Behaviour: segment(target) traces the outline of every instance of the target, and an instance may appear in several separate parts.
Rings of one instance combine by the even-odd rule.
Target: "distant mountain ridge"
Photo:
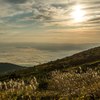
[[[4,73],[11,72],[17,70],[23,69],[24,67],[14,64],[8,63],[0,63],[0,73]]]

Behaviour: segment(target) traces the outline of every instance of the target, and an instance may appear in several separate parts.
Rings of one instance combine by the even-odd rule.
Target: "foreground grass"
[[[85,72],[82,72],[80,67],[80,72],[77,72],[73,70],[67,72],[57,71],[53,71],[49,73],[50,77],[48,79],[42,78],[41,80],[43,81],[38,80],[36,77],[32,76],[30,78],[12,79],[0,82],[0,100],[100,100],[100,72],[99,70],[95,70],[89,69]]]

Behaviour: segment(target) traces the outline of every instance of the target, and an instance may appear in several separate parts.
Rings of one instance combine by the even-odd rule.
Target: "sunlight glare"
[[[73,9],[72,14],[71,14],[73,19],[74,19],[75,22],[82,22],[86,19],[84,18],[85,16],[85,12],[82,8],[81,5],[76,5]]]

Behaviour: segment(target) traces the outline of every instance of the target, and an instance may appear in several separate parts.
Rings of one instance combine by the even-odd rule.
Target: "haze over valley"
[[[43,43],[45,44],[41,43],[40,44],[34,43],[2,43],[4,44],[0,44],[0,62],[4,62],[16,64],[24,66],[29,67],[40,64],[45,63],[49,61],[54,61],[52,60],[60,59],[64,57],[69,56],[78,52],[81,51],[85,50],[91,47],[94,47],[99,45],[99,43],[97,44],[51,44],[47,43],[49,44]]]

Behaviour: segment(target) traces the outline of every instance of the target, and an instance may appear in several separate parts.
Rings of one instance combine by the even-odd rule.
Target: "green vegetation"
[[[0,100],[100,100],[100,47],[96,47],[96,48],[91,49],[68,57],[40,65],[25,69],[23,69],[19,71],[11,72],[7,74],[3,75],[0,76]]]

